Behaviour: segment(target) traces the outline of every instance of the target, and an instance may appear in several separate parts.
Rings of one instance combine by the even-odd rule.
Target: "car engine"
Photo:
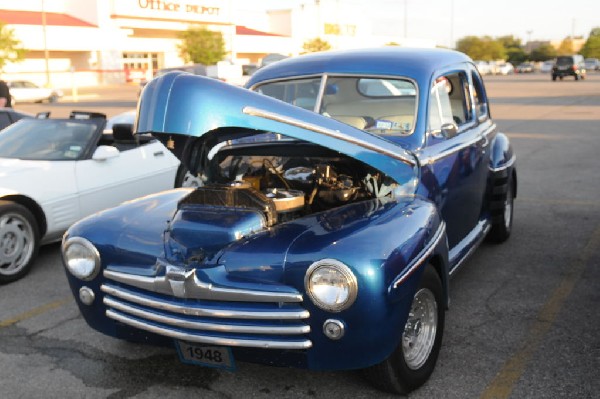
[[[287,221],[313,213],[337,207],[349,203],[391,194],[392,189],[390,183],[378,172],[355,160],[339,156],[329,158],[319,157],[253,156],[236,156],[227,156],[214,160],[206,173],[200,176],[205,184],[193,191],[180,202],[180,206],[191,205],[209,205],[260,210],[263,214],[268,226]]]

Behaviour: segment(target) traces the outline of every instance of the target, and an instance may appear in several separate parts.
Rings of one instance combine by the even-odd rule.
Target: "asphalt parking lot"
[[[436,369],[428,384],[411,394],[409,398],[596,398],[600,387],[600,216],[600,72],[578,82],[571,79],[554,82],[545,74],[485,77],[493,119],[511,139],[517,155],[518,185],[513,236],[503,245],[484,244],[451,281],[451,308],[447,314],[444,341]],[[180,363],[174,350],[136,345],[106,337],[90,329],[80,317],[67,285],[57,244],[43,247],[30,275],[22,280],[0,287],[0,397],[5,398],[326,398],[390,398],[372,388],[355,372],[314,372],[303,370],[274,368],[238,362],[236,373],[200,368]],[[135,107],[137,92],[136,86],[114,86],[99,90],[79,89],[76,103],[69,93],[57,104],[17,104],[16,109],[29,112],[51,111],[54,116],[66,116],[72,109],[101,111],[110,116]]]

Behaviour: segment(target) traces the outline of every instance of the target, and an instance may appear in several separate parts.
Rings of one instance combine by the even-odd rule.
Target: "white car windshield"
[[[258,92],[306,109],[314,111],[360,129],[383,135],[407,135],[413,132],[416,119],[417,105],[417,87],[411,80],[399,78],[372,77],[324,76],[323,77],[303,78],[266,83],[254,89]]]
[[[80,159],[85,156],[86,150],[90,148],[92,141],[97,139],[96,133],[100,129],[95,120],[80,120],[26,119],[13,124],[0,132],[0,158],[12,158],[28,160],[45,160],[52,161]]]

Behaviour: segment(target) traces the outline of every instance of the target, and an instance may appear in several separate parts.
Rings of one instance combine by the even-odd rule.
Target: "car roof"
[[[368,74],[379,75],[404,76],[418,80],[430,78],[435,71],[446,66],[473,61],[463,53],[444,49],[418,49],[389,46],[381,48],[319,52],[285,59],[260,69],[251,77],[246,86],[251,87],[262,81],[281,79],[295,76],[312,75],[327,73],[332,74],[357,74],[364,75]]]

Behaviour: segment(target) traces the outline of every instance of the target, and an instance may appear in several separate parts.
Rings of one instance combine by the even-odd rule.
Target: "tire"
[[[188,170],[182,164],[178,169],[175,181],[175,188],[182,187],[192,187],[194,188],[202,186],[203,184],[202,180],[198,177],[192,175]]]
[[[494,190],[499,190],[504,191],[499,194],[495,194],[495,195],[490,206],[492,215],[492,222],[491,229],[488,235],[488,240],[497,243],[501,243],[507,240],[510,236],[512,229],[514,210],[514,205],[515,189],[512,177],[508,177],[506,181],[506,190],[501,190],[504,185],[495,185]]]
[[[575,81],[578,81],[579,79],[579,75],[575,74],[574,77]]]
[[[556,81],[557,76],[556,75],[552,75],[552,81]]]
[[[21,205],[8,201],[0,201],[0,284],[8,283],[20,279],[28,273],[37,254],[39,246],[39,233],[37,224],[33,215],[28,209]]]
[[[59,95],[53,94],[48,98],[48,102],[51,103],[53,103],[57,102],[59,97],[57,96]]]
[[[443,287],[439,276],[431,265],[427,265],[422,275],[419,287],[413,299],[410,312],[399,345],[389,357],[382,362],[362,371],[364,376],[372,385],[381,390],[392,393],[405,395],[424,384],[428,380],[434,369],[441,347],[445,318],[445,308],[443,304]]]
[[[562,81],[564,77],[562,76],[561,76],[558,78]]]

